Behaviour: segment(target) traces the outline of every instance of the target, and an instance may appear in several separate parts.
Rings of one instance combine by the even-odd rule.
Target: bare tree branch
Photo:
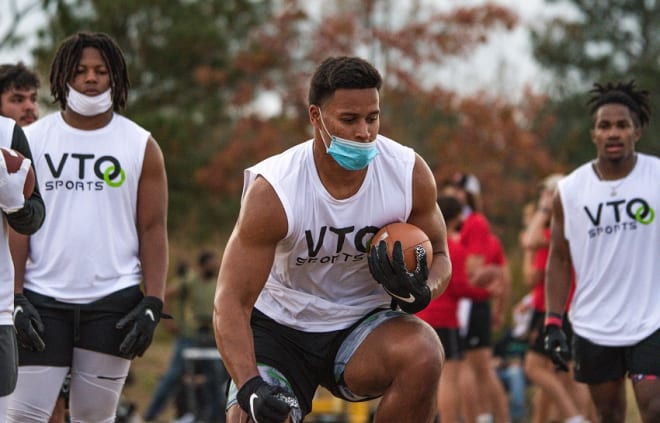
[[[34,0],[30,2],[21,2],[23,3],[27,3],[20,6],[18,0],[4,0],[8,2],[5,9],[1,15],[0,22],[0,49],[9,47],[13,47],[23,41],[21,36],[17,35],[16,32],[22,20],[39,7],[41,0]]]

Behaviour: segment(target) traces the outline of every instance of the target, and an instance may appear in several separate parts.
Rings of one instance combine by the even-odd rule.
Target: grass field
[[[125,388],[124,393],[125,397],[137,405],[139,414],[143,414],[157,385],[159,379],[166,370],[170,359],[172,338],[160,327],[153,343],[145,355],[133,362],[132,371],[134,378],[133,383]],[[350,404],[335,400],[331,400],[324,392],[320,392],[318,400],[315,404],[316,410],[321,411],[333,412],[346,415],[345,423],[367,423],[368,408],[363,404]],[[626,423],[641,423],[630,384],[628,384],[628,413]],[[171,422],[174,414],[173,406],[169,406],[159,418],[160,423]],[[316,422],[313,415],[305,421],[312,423]]]

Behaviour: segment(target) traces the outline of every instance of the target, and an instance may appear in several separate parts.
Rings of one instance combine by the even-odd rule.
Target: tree
[[[260,75],[255,81],[261,88],[276,92],[283,104],[281,115],[266,122],[253,115],[243,116],[233,135],[228,148],[217,152],[198,175],[218,195],[231,194],[235,199],[240,193],[241,183],[228,186],[228,175],[239,174],[245,166],[309,136],[306,94],[310,74],[318,62],[328,55],[358,54],[371,60],[381,69],[385,79],[381,92],[382,106],[381,132],[414,148],[428,160],[439,180],[458,170],[472,171],[487,182],[486,197],[493,219],[502,225],[511,224],[518,226],[520,205],[534,194],[535,182],[558,166],[546,153],[540,137],[548,131],[551,115],[537,120],[536,115],[546,99],[529,92],[525,104],[513,105],[483,93],[465,100],[432,79],[432,72],[448,60],[469,53],[488,39],[488,34],[498,28],[511,29],[517,24],[516,17],[507,9],[489,4],[484,6],[457,8],[444,12],[435,12],[415,7],[403,11],[391,8],[390,1],[336,2],[314,15],[301,7],[303,2],[291,1],[259,30],[253,33],[245,51],[245,62],[257,66],[250,70]]]
[[[548,111],[556,116],[561,124],[553,128],[548,140],[553,152],[565,162],[576,165],[593,157],[593,146],[587,141],[590,122],[585,104],[587,98],[586,93],[594,82],[609,80],[626,80],[635,79],[641,86],[651,90],[655,87],[660,66],[660,2],[641,0],[611,0],[604,2],[577,0],[548,0],[549,3],[561,3],[571,6],[573,13],[568,17],[559,17],[541,25],[532,32],[535,59],[546,69],[553,74],[555,83],[551,89],[553,101]],[[658,153],[660,149],[656,141],[648,138],[638,146],[640,150]],[[655,115],[646,133],[654,134],[660,126],[660,115]],[[660,98],[656,95],[653,99],[653,109],[659,110]]]
[[[34,0],[27,2],[20,2],[17,0],[5,0],[0,18],[0,49],[8,48],[12,48],[17,46],[24,42],[24,37],[17,33],[19,26],[27,17],[39,8],[42,2],[46,7],[49,0]]]
[[[518,22],[511,10],[490,4],[439,11],[417,1],[363,0],[352,2],[308,2],[300,0],[263,1],[185,0],[166,2],[154,0],[52,0],[54,12],[35,52],[38,66],[47,71],[53,50],[63,37],[86,27],[113,34],[126,53],[133,85],[126,114],[152,131],[164,150],[170,183],[170,226],[172,235],[202,240],[231,229],[239,204],[245,166],[310,137],[306,98],[309,78],[316,65],[328,55],[360,55],[374,62],[384,75],[382,118],[382,132],[416,149],[431,164],[439,180],[455,170],[472,171],[494,189],[485,196],[494,220],[502,225],[512,221],[517,227],[519,205],[535,186],[528,181],[537,180],[557,167],[540,142],[553,116],[535,117],[547,99],[530,93],[525,101],[517,106],[484,93],[463,99],[434,77],[437,68],[485,43],[492,31],[513,29]],[[278,99],[281,107],[266,116],[258,105],[265,92]]]
[[[235,117],[238,97],[244,96],[245,82],[243,72],[235,62],[241,51],[241,41],[271,14],[270,1],[237,0],[229,2],[222,0],[172,1],[147,0],[136,2],[132,0],[56,0],[54,12],[35,52],[38,65],[46,75],[55,48],[63,38],[79,30],[92,30],[110,33],[124,49],[132,85],[126,114],[151,131],[165,152],[170,192],[170,226],[173,234],[180,232],[195,238],[209,231],[198,222],[221,222],[235,215],[236,205],[210,199],[206,188],[198,184],[193,176],[211,153],[222,149]]]

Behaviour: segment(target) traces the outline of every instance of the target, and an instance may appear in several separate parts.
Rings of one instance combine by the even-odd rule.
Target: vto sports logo
[[[101,191],[106,186],[113,188],[120,187],[124,182],[126,178],[125,172],[117,158],[107,155],[97,157],[93,154],[65,153],[58,159],[54,159],[48,152],[45,158],[52,179],[47,179],[44,184],[46,191],[58,190],[60,189],[80,191]]]
[[[325,264],[329,263],[361,261],[366,259],[366,254],[372,237],[378,231],[378,227],[372,226],[368,226],[356,230],[355,226],[350,226],[341,228],[321,226],[316,234],[311,230],[306,230],[305,235],[307,247],[307,256],[296,257],[296,265],[302,265],[308,263],[318,263]],[[345,248],[351,241],[357,251],[356,253],[352,248]]]
[[[585,205],[584,210],[594,227],[589,229],[589,236],[593,238],[600,235],[616,233],[622,231],[636,230],[639,224],[644,225],[650,225],[655,219],[655,210],[649,205],[647,201],[641,198],[634,198],[630,200],[619,200],[602,203],[599,203],[595,209],[591,209]]]

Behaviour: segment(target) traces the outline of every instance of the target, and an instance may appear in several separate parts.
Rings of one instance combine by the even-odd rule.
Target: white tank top
[[[26,129],[37,173],[40,191],[46,207],[46,216],[42,228],[30,237],[30,251],[24,283],[24,288],[70,303],[88,303],[116,291],[141,282],[141,269],[138,255],[137,212],[137,191],[149,132],[121,115],[115,114],[109,124],[99,130],[85,131],[68,126],[58,112],[37,121]]]
[[[8,226],[7,219],[4,213],[0,212],[2,216],[2,224],[0,228],[0,325],[11,325],[13,322],[12,315],[13,311],[14,287],[14,268],[10,253],[8,242]],[[0,147],[11,148],[14,127],[16,122],[12,119],[0,116]]]
[[[389,306],[391,299],[369,273],[366,254],[369,240],[381,226],[391,222],[408,220],[412,207],[412,172],[415,160],[414,151],[380,135],[377,139],[379,153],[369,166],[364,182],[356,194],[349,198],[340,200],[333,198],[322,185],[315,167],[310,140],[265,160],[245,171],[244,192],[257,175],[261,175],[271,184],[278,196],[285,211],[288,222],[288,234],[277,245],[274,263],[265,286],[258,298],[255,307],[279,323],[307,332],[325,332],[346,328],[377,307]]]
[[[601,181],[593,171],[591,163],[584,164],[560,182],[558,186],[563,208],[565,223],[565,236],[569,243],[573,263],[576,273],[576,289],[569,314],[575,333],[600,345],[619,346],[634,344],[648,336],[660,327],[660,158],[637,153],[637,162],[631,173],[621,180],[613,181]],[[612,187],[616,187],[617,195],[611,195]]]

